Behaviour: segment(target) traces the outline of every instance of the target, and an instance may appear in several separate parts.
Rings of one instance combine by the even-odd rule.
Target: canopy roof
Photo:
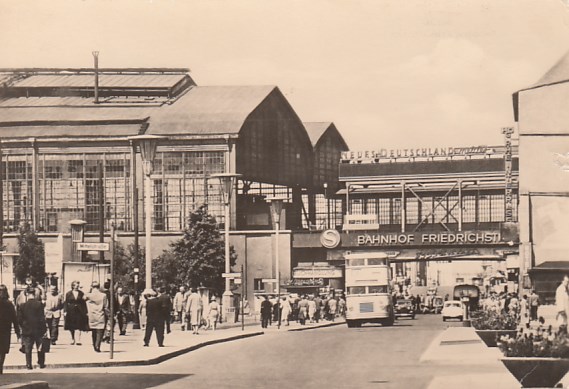
[[[191,133],[192,134],[238,134],[249,116],[263,101],[270,93],[277,89],[275,86],[194,86],[187,93],[174,104],[164,106],[151,116],[149,134],[167,135]]]
[[[328,131],[336,133],[342,143],[343,149],[347,150],[349,149],[345,141],[337,129],[333,122],[303,122],[304,125],[311,141],[313,148],[315,148],[319,141],[323,140],[324,134]]]

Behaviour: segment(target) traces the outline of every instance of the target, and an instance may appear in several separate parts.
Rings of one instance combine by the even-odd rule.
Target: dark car
[[[398,299],[395,305],[395,316],[396,318],[403,317],[409,317],[412,319],[416,318],[415,317],[415,310],[414,303],[412,300],[408,299]]]

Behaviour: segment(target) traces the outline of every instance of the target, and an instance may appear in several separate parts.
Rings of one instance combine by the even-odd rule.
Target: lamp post
[[[225,257],[225,273],[230,273],[231,271],[229,238],[230,220],[230,206],[232,193],[237,179],[242,176],[240,174],[230,173],[222,173],[218,174],[214,174],[209,177],[219,179],[222,196],[225,207],[224,211],[225,215],[224,217]],[[222,304],[224,312],[223,319],[226,323],[232,303],[231,280],[232,279],[225,277],[225,289],[222,298]]]
[[[287,198],[279,197],[267,197],[265,201],[269,202],[274,223],[275,223],[275,234],[276,238],[275,249],[276,282],[277,300],[277,317],[278,329],[280,329],[281,319],[280,304],[281,306],[280,299],[281,298],[280,291],[280,272],[279,249],[279,241],[280,219],[281,214],[284,202]]]
[[[145,265],[146,269],[145,284],[145,288],[152,288],[152,240],[152,192],[152,185],[151,176],[158,143],[160,140],[165,139],[165,137],[153,135],[140,135],[129,138],[139,146],[143,163],[143,170],[145,178],[145,199],[144,203],[145,207]],[[139,269],[135,269],[136,274]]]

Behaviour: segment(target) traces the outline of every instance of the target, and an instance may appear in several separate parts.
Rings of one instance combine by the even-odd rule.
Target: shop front
[[[316,262],[314,263],[302,263],[292,269],[292,278],[290,282],[284,286],[289,293],[304,294],[310,294],[327,295],[337,290],[343,290],[344,285],[343,281],[344,277],[342,267],[333,266],[327,263]]]

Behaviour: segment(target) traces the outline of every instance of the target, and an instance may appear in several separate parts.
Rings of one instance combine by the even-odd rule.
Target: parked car
[[[409,317],[412,319],[416,318],[415,317],[415,310],[413,301],[409,299],[398,299],[395,305],[395,316],[396,318],[403,317]]]
[[[461,321],[463,320],[464,311],[463,310],[463,306],[462,302],[453,300],[451,301],[445,301],[441,312],[443,321],[452,318],[457,319]]]

